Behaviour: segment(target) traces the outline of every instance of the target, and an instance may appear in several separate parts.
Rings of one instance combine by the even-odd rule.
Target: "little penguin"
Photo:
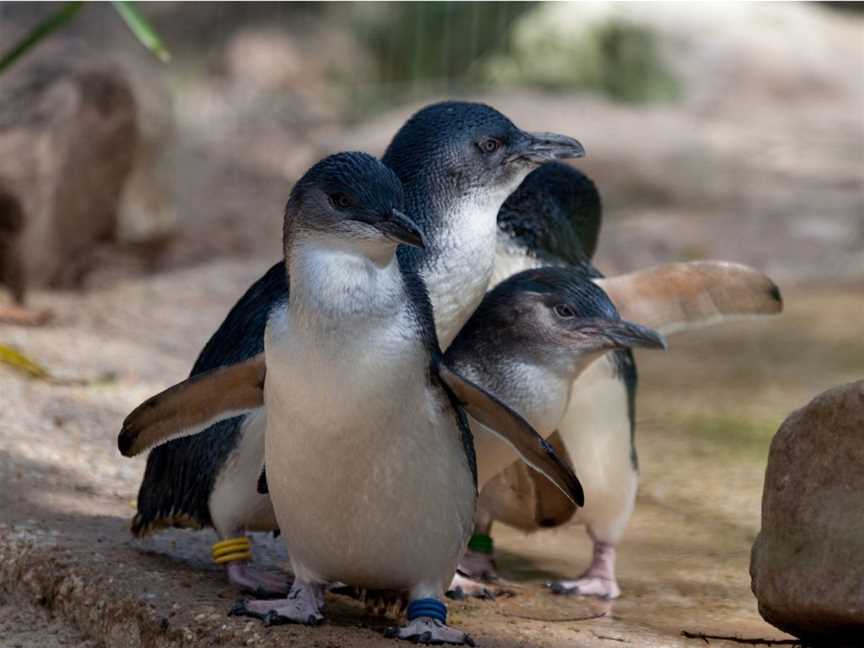
[[[499,241],[493,285],[520,270],[550,265],[567,268],[582,277],[591,279],[608,292],[621,315],[666,334],[728,319],[778,313],[783,305],[777,286],[765,275],[745,266],[720,262],[700,262],[669,264],[623,276],[606,278],[591,264],[600,228],[602,212],[599,191],[586,175],[564,163],[549,163],[532,172],[499,212]],[[549,583],[554,592],[614,598],[621,594],[615,574],[615,548],[632,514],[639,477],[635,440],[636,364],[631,350],[623,349],[605,354],[572,380],[565,394],[556,381],[537,382],[533,402],[509,403],[532,423],[555,446],[563,446],[586,490],[586,506],[578,511],[578,520],[584,524],[595,546],[591,564],[579,578]],[[565,503],[555,505],[555,493],[547,493],[537,512],[564,511],[535,521],[513,488],[515,467],[485,486],[479,499],[475,531],[452,587],[455,591],[482,596],[489,594],[484,585],[468,578],[495,579],[491,530],[495,518],[526,529],[555,525],[567,520],[574,509]],[[561,413],[559,420],[532,418],[531,408],[541,406]],[[553,405],[547,403],[552,394],[558,395]]]
[[[608,295],[585,274],[566,267],[542,267],[514,274],[488,292],[478,308],[446,351],[445,362],[467,379],[491,392],[524,418],[537,430],[554,430],[564,413],[573,381],[595,360],[608,351],[634,348],[665,349],[665,341],[662,335],[642,325],[623,320]],[[471,424],[478,461],[478,489],[482,487],[519,457],[504,445],[493,441],[492,434],[482,424],[472,420]]]
[[[433,305],[439,342],[446,347],[482,299],[492,275],[496,245],[496,216],[502,204],[532,169],[547,161],[584,156],[582,144],[570,137],[548,133],[530,133],[520,129],[498,111],[481,103],[445,102],[426,106],[410,118],[397,133],[382,158],[404,185],[406,208],[425,235],[426,249],[403,247],[398,252],[406,266],[422,275]],[[239,589],[256,594],[286,592],[287,579],[250,567],[251,543],[245,532],[275,530],[277,524],[268,498],[255,489],[263,461],[265,413],[262,408],[217,424],[203,434],[177,439],[152,450],[138,496],[138,510],[132,522],[132,533],[138,537],[165,526],[215,527],[220,539],[213,547],[213,560],[226,566],[229,581]],[[272,307],[288,298],[288,283],[283,262],[278,262],[243,295],[202,350],[192,370],[191,376],[250,358],[263,351],[265,326]]]
[[[214,420],[214,405],[225,416],[266,406],[265,455],[268,487],[295,578],[286,599],[239,602],[231,612],[263,619],[268,624],[322,622],[324,586],[337,582],[360,588],[408,592],[407,624],[387,631],[388,636],[424,643],[474,644],[464,632],[447,625],[443,595],[472,532],[478,472],[466,413],[486,426],[566,493],[577,506],[584,502],[579,481],[527,422],[498,399],[448,365],[439,348],[432,308],[423,278],[397,250],[399,243],[423,249],[425,235],[404,213],[403,189],[396,175],[372,156],[355,152],[332,155],[312,167],[295,186],[286,207],[284,225],[284,268],[291,293],[269,310],[263,355],[196,376],[140,405],[125,421],[117,445],[128,456],[177,434],[196,434]]]

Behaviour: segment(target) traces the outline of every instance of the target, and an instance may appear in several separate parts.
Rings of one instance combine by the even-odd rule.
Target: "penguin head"
[[[424,246],[422,234],[414,222],[403,213],[404,197],[402,185],[393,172],[376,158],[365,153],[349,152],[335,154],[325,158],[309,169],[294,187],[286,207],[284,223],[284,242],[286,258],[292,245],[313,239],[326,239],[331,246],[361,249],[373,257],[382,253],[391,255],[399,243],[420,247]]]
[[[583,157],[585,153],[580,142],[567,136],[550,133],[532,133],[521,130],[500,112],[484,104],[464,102],[444,102],[425,107],[410,118],[396,134],[384,156],[383,161],[396,171],[406,187],[411,183],[421,182],[427,190],[453,192],[460,197],[481,193],[499,201],[495,210],[532,169],[545,162],[565,158]]]
[[[484,347],[487,355],[505,357],[520,363],[544,366],[573,379],[598,355],[610,350],[641,347],[646,348],[665,348],[664,338],[653,330],[621,319],[613,303],[603,290],[586,277],[566,268],[545,267],[519,273],[509,278],[488,293],[468,324],[454,343],[465,347]]]
[[[544,252],[555,256],[571,264],[578,264],[591,259],[595,253],[602,220],[602,206],[599,193],[594,183],[583,173],[570,165],[559,162],[549,162],[530,172],[521,184],[502,206],[498,214],[498,226],[515,244],[535,253]]]

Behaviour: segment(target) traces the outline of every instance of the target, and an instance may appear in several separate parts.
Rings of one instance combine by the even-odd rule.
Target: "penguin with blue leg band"
[[[395,171],[405,189],[406,207],[423,231],[427,249],[405,249],[405,262],[423,277],[433,303],[439,340],[446,346],[482,298],[492,273],[496,240],[496,216],[505,199],[534,167],[552,160],[585,154],[578,141],[560,135],[524,132],[492,107],[474,103],[446,102],[420,109],[396,134],[382,160]],[[212,549],[225,566],[230,583],[243,591],[260,594],[286,592],[288,579],[252,568],[247,558],[251,551],[245,532],[274,530],[277,526],[270,501],[255,488],[263,461],[265,412],[261,409],[214,424],[205,434],[174,440],[151,451],[138,496],[138,509],[131,526],[133,534],[140,537],[165,526],[215,527],[220,539]],[[277,263],[242,296],[201,352],[192,371],[193,376],[221,366],[241,362],[262,352],[266,319],[274,306],[289,297],[283,262]]]
[[[449,366],[439,350],[431,304],[422,279],[397,252],[397,245],[424,246],[423,233],[403,212],[402,190],[396,175],[369,155],[355,153],[334,155],[317,164],[296,184],[286,209],[284,234],[285,264],[291,296],[272,308],[267,321],[264,355],[193,377],[140,405],[125,421],[117,445],[129,456],[177,435],[197,433],[216,420],[214,409],[228,417],[266,404],[265,452],[268,488],[295,577],[286,599],[240,602],[231,612],[263,619],[268,624],[290,623],[317,624],[323,620],[323,590],[328,583],[339,582],[358,587],[409,592],[408,623],[387,633],[391,636],[423,643],[473,644],[465,633],[447,625],[443,594],[472,531],[477,469],[467,415],[485,425],[579,505],[584,503],[578,479],[526,422],[495,397]]]

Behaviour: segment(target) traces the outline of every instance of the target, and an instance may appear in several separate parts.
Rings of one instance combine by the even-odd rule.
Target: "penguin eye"
[[[480,149],[485,153],[490,154],[496,152],[503,145],[499,139],[493,137],[489,137],[482,140],[479,144]]]
[[[336,207],[342,209],[346,209],[352,207],[352,202],[350,198],[347,194],[341,193],[334,193],[329,196],[332,204]]]
[[[572,318],[576,316],[575,310],[570,306],[566,304],[559,304],[554,306],[554,310],[555,314],[562,318]]]

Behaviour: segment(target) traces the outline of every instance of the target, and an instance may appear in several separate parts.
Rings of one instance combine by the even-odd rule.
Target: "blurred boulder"
[[[864,635],[864,457],[864,381],[830,389],[787,418],[772,441],[764,486],[762,506],[762,528],[753,545],[750,570],[753,591],[758,601],[760,614],[773,625],[814,645],[859,646]]]
[[[91,262],[96,243],[115,241],[118,229],[118,208],[125,181],[133,166],[138,137],[135,101],[128,82],[115,70],[101,60],[75,52],[75,56],[23,59],[0,78],[0,281],[11,290],[16,301],[22,301],[28,286],[78,287]]]
[[[325,81],[326,72],[323,60],[306,56],[301,44],[284,32],[270,29],[246,29],[240,31],[230,39],[226,46],[225,61],[229,77],[243,83],[255,86],[263,90],[278,91],[296,84],[295,90],[302,92],[320,91],[320,86]]]

